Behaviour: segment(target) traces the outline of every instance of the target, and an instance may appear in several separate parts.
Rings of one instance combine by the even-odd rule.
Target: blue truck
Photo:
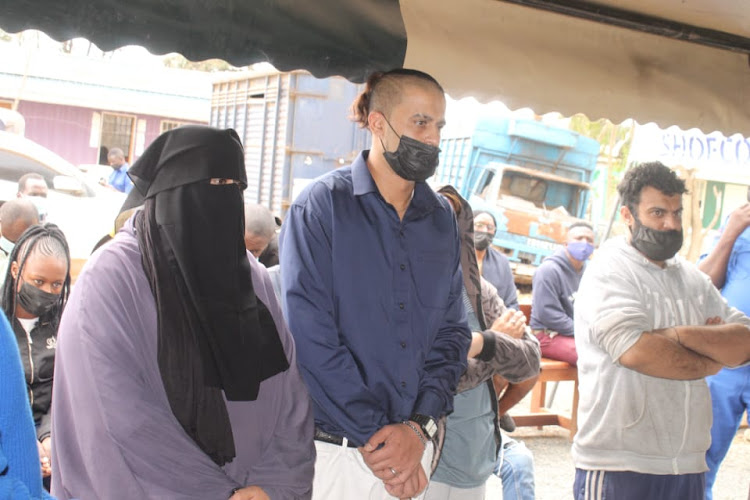
[[[570,130],[552,126],[536,120],[507,117],[481,118],[470,136],[442,138],[440,164],[432,182],[436,185],[451,184],[468,200],[474,210],[487,210],[497,218],[498,228],[493,244],[508,256],[517,283],[522,286],[530,284],[534,269],[563,242],[569,225],[586,217],[589,200],[590,185],[597,162],[600,146],[597,141]]]

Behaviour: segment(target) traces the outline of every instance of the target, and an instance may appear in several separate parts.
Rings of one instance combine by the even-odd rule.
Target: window
[[[114,148],[118,148],[122,150],[125,156],[126,161],[130,162],[132,149],[134,142],[136,120],[135,116],[103,113],[102,118],[102,122],[100,146],[100,161],[106,163],[107,153]]]
[[[508,195],[521,198],[532,202],[539,207],[543,206],[547,189],[547,184],[544,180],[520,173],[511,171],[506,171],[502,179],[500,190],[501,195]]]
[[[486,199],[488,193],[488,189],[495,175],[495,171],[488,169],[478,169],[480,173],[474,188],[474,193],[480,196],[481,198]]]
[[[185,122],[166,120],[162,120],[160,124],[160,134],[176,128],[178,127],[186,124]]]

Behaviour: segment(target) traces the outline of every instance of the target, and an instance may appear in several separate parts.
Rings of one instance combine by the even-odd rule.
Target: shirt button
[[[406,384],[407,386],[406,382],[402,381],[401,383],[401,387],[404,388],[406,388]]]
[[[406,344],[405,342],[401,342],[400,344],[402,348],[406,348]]]
[[[400,267],[400,268],[402,271],[405,270],[406,267],[405,264],[401,264]]]
[[[404,303],[403,302],[399,304],[399,308],[403,310],[405,307]]]

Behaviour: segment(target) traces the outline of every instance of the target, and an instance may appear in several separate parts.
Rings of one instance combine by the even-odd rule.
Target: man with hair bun
[[[706,275],[676,254],[682,245],[682,194],[686,192],[684,182],[659,161],[640,165],[628,171],[618,188],[623,203],[619,213],[630,229],[629,237],[610,240],[601,247],[582,278],[575,306],[575,341],[579,357],[578,364],[580,404],[572,454],[576,468],[574,498],[580,500],[592,498],[623,499],[700,500],[704,498],[706,462],[705,455],[710,443],[711,401],[705,377],[717,373],[722,366],[736,366],[750,362],[750,318],[728,306]]]
[[[292,204],[283,225],[280,240],[283,299],[290,328],[297,344],[300,368],[313,400],[317,457],[313,491],[314,499],[355,498],[359,499],[420,498],[428,483],[437,420],[451,410],[458,379],[465,369],[471,336],[462,299],[462,278],[457,224],[449,203],[423,182],[435,172],[446,106],[443,88],[430,75],[414,70],[398,69],[370,76],[365,89],[352,106],[355,121],[372,132],[371,149],[362,152],[350,166],[334,170],[311,183]]]

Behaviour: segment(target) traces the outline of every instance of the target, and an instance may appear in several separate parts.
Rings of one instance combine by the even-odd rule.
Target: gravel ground
[[[559,500],[572,498],[572,488],[575,472],[570,453],[571,444],[568,431],[556,426],[549,426],[539,430],[534,427],[518,428],[511,436],[522,441],[534,453],[536,493],[537,500]],[[750,430],[742,428],[738,433],[720,470],[714,488],[714,500],[749,500],[750,482]],[[553,406],[554,410],[569,412],[572,396],[573,382],[560,382]],[[498,500],[502,498],[502,490],[499,480],[492,478],[488,484],[486,500]],[[529,408],[527,400],[518,405],[515,410],[521,412]]]

